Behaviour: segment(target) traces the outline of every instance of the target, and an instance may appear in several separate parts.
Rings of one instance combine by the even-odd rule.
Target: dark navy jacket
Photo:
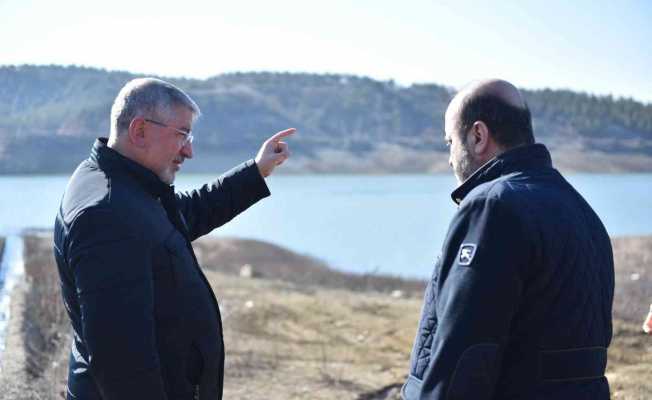
[[[224,352],[219,308],[213,292],[198,265],[190,242],[225,223],[269,193],[265,183],[253,161],[242,164],[213,182],[189,193],[175,194],[174,187],[162,183],[155,174],[106,146],[106,139],[97,139],[89,158],[81,163],[68,183],[55,224],[54,251],[61,281],[63,296],[74,334],[70,363],[68,398],[89,400],[221,399],[224,368]]]
[[[532,400],[545,399],[600,400],[609,398],[609,387],[605,377],[606,351],[612,336],[611,318],[614,284],[613,256],[609,238],[604,227],[589,205],[552,166],[549,153],[542,144],[516,147],[488,162],[451,194],[459,208],[451,223],[432,277],[427,286],[421,318],[412,353],[410,374],[402,390],[403,399],[471,399]]]

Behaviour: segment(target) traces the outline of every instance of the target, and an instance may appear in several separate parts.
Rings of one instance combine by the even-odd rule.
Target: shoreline
[[[247,258],[270,263],[271,267],[267,266],[253,272],[254,277],[265,279],[277,279],[286,280],[291,282],[297,279],[296,271],[292,271],[290,267],[296,267],[313,273],[337,275],[348,278],[352,277],[365,278],[372,277],[402,282],[411,285],[415,283],[424,283],[430,278],[426,277],[420,278],[389,273],[369,272],[365,273],[357,272],[335,267],[313,255],[292,250],[282,245],[262,240],[229,236],[216,236],[208,234],[193,242],[194,249],[203,269],[218,270],[230,275],[236,275],[240,273],[239,268],[252,262],[247,262]],[[0,232],[0,290],[3,290],[4,262],[5,245],[8,238],[17,237],[24,239],[28,237],[49,238],[53,235],[52,229],[46,228],[26,228],[19,231]],[[627,246],[629,242],[652,241],[652,233],[648,234],[629,234],[610,237],[614,251],[614,258],[617,259],[616,248]],[[342,281],[342,289],[347,289],[347,282]],[[292,283],[308,283],[302,281]],[[225,263],[221,258],[227,258]],[[331,283],[327,287],[334,287]]]

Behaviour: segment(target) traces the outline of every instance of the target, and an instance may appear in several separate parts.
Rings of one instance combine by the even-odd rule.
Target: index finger
[[[295,128],[290,128],[285,130],[278,132],[271,137],[270,136],[269,141],[277,142],[281,139],[290,135],[294,134],[296,130]]]

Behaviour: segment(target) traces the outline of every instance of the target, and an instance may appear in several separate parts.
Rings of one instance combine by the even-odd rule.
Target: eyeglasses
[[[147,122],[164,127],[171,129],[184,136],[184,140],[182,143],[183,146],[190,144],[192,144],[194,137],[191,131],[185,131],[181,129],[173,127],[158,121],[149,119],[143,119]]]

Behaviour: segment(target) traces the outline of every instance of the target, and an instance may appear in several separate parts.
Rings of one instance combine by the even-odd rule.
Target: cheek
[[[458,160],[459,158],[459,147],[453,144],[450,149],[450,160],[454,162]]]
[[[156,162],[157,168],[158,170],[163,171],[169,169],[174,159],[174,155],[169,152],[163,152],[156,158]]]
[[[166,147],[162,153],[161,156],[161,160],[166,163],[171,162],[175,159],[179,151],[178,147],[170,145],[171,146]]]

